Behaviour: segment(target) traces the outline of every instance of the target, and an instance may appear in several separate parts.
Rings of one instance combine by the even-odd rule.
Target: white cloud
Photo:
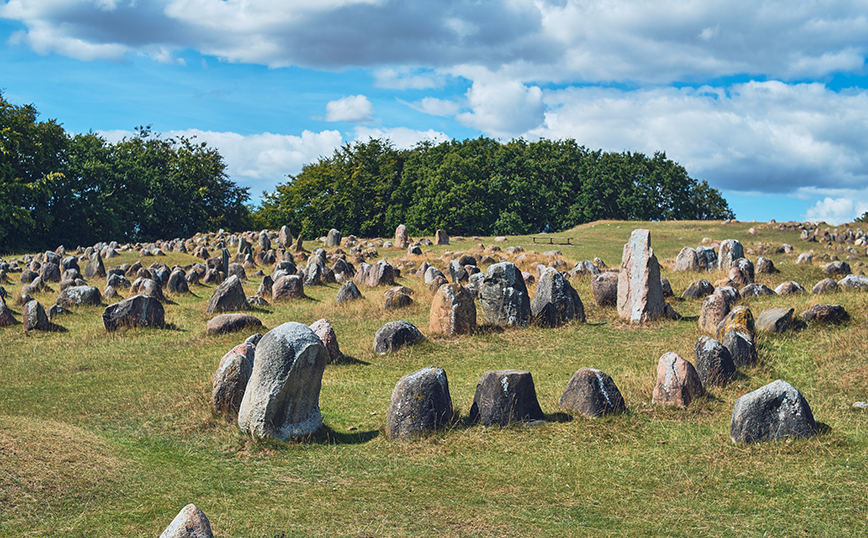
[[[363,142],[370,138],[390,140],[397,149],[411,149],[419,143],[428,141],[437,144],[451,139],[444,133],[431,129],[424,131],[420,131],[403,127],[387,129],[372,128],[359,126],[355,128],[355,140]]]
[[[817,201],[814,207],[808,209],[805,216],[806,220],[814,222],[825,222],[829,224],[836,225],[842,224],[848,222],[852,222],[866,212],[868,212],[868,202],[864,201],[868,195],[868,190],[854,191],[850,196],[842,198],[834,198],[827,197],[823,200]]]
[[[545,119],[545,109],[542,92],[539,87],[527,87],[515,80],[490,84],[475,82],[467,93],[467,102],[472,111],[459,114],[455,118],[462,124],[473,127],[495,137],[510,138],[540,126]]]
[[[172,137],[183,136],[195,139],[217,149],[223,157],[226,164],[229,177],[239,185],[251,188],[251,197],[257,200],[262,191],[273,191],[277,184],[287,182],[287,175],[297,175],[304,165],[315,162],[321,157],[330,156],[342,143],[342,136],[338,131],[328,130],[317,133],[305,130],[300,136],[296,136],[265,133],[250,135],[243,135],[231,132],[218,132],[189,129],[191,130],[163,132],[163,137]],[[136,134],[128,131],[104,131],[99,133],[110,142],[114,143],[125,137],[131,137]]]
[[[365,95],[353,95],[333,101],[328,102],[326,106],[326,114],[325,119],[330,122],[341,121],[351,123],[365,123],[370,122],[374,113],[373,106]]]
[[[454,101],[441,99],[430,97],[426,97],[417,102],[408,104],[411,108],[430,115],[441,116],[454,116],[460,111],[460,104]]]
[[[547,92],[545,99],[548,108],[545,125],[526,133],[528,137],[572,138],[591,149],[601,148],[608,151],[666,152],[668,157],[682,163],[693,177],[709,180],[715,187],[738,191],[793,192],[802,187],[822,185],[828,188],[856,188],[868,182],[868,91],[833,92],[821,84],[787,84],[772,81],[741,84],[728,88],[653,88],[630,91],[589,87]]]
[[[433,72],[415,73],[410,69],[403,69],[383,68],[374,70],[375,86],[380,88],[404,90],[416,90],[433,89],[442,87],[444,83],[444,76]]]

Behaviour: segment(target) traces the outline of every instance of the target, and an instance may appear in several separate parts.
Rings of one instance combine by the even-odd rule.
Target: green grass
[[[210,385],[220,357],[248,334],[205,335],[205,306],[214,286],[193,287],[194,296],[172,297],[165,314],[172,329],[136,329],[107,334],[101,326],[100,307],[82,308],[55,321],[60,331],[25,334],[20,325],[0,329],[0,536],[158,536],[183,506],[192,501],[208,515],[217,536],[560,536],[862,536],[868,532],[868,413],[852,409],[853,402],[868,400],[867,295],[854,292],[745,300],[757,316],[765,307],[787,305],[799,312],[818,302],[842,303],[852,319],[837,328],[812,325],[783,335],[759,337],[760,362],[742,370],[730,387],[712,389],[684,410],[651,406],[657,359],[671,350],[692,361],[700,301],[669,300],[685,318],[638,327],[622,324],[613,309],[594,306],[589,277],[572,280],[585,305],[588,322],[554,329],[487,331],[458,338],[437,338],[393,355],[379,356],[372,352],[373,333],[388,320],[407,319],[427,334],[430,293],[421,281],[406,275],[399,283],[415,290],[416,305],[394,313],[383,310],[383,289],[362,289],[365,301],[345,306],[335,305],[336,285],[306,289],[310,299],[266,306],[254,312],[269,329],[291,320],[308,324],[324,316],[331,321],[348,361],[326,367],[320,400],[325,427],[304,442],[256,441],[210,411]],[[432,261],[447,250],[473,252],[477,244],[521,245],[528,250],[560,250],[568,263],[599,257],[615,268],[632,228],[649,227],[658,260],[674,259],[681,247],[698,245],[703,238],[741,240],[753,261],[764,245],[793,244],[793,255],[767,254],[782,272],[757,278],[770,287],[792,278],[809,289],[822,278],[819,256],[843,253],[799,241],[797,233],[754,224],[599,222],[555,235],[574,237],[573,245],[533,245],[529,237],[511,237],[507,244],[469,238],[446,247],[432,247],[425,257]],[[550,419],[545,425],[486,428],[459,420],[446,430],[414,442],[392,442],[382,434],[391,391],[399,377],[430,364],[446,369],[455,408],[463,418],[468,414],[478,378],[488,369],[515,368],[532,371],[541,406]],[[781,377],[804,393],[822,430],[815,438],[744,446],[729,441],[731,410],[736,398]],[[595,419],[565,417],[557,407],[560,395],[575,370],[587,366],[602,369],[612,376],[629,406],[625,414]],[[694,278],[718,279],[724,275],[663,272],[678,296]],[[814,247],[814,266],[794,266],[796,254]],[[194,263],[193,257],[177,254],[155,260],[169,265]],[[397,263],[404,252],[380,248],[381,255]],[[252,296],[261,281],[251,276],[245,292]],[[56,292],[36,296],[45,306],[54,303]],[[110,267],[137,259],[127,254],[106,264]],[[21,287],[13,273],[14,284],[4,285],[12,295]]]

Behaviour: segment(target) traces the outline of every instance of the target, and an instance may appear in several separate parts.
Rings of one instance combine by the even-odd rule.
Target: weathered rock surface
[[[731,438],[734,443],[749,443],[791,438],[806,438],[816,434],[817,428],[810,406],[800,392],[784,380],[777,380],[741,397],[735,402],[731,422]]]
[[[3,327],[17,324],[19,323],[14,317],[10,309],[8,308],[4,297],[0,295],[0,327]]]
[[[355,283],[351,281],[347,281],[340,288],[336,296],[336,304],[344,304],[362,298],[362,295]]]
[[[674,266],[672,270],[675,271],[699,271],[701,270],[698,257],[695,250],[690,247],[683,247],[676,258]]]
[[[287,300],[305,297],[303,281],[301,277],[297,275],[285,275],[277,279],[272,286],[272,299],[275,301]]]
[[[163,326],[165,322],[163,305],[157,300],[144,295],[137,295],[119,302],[106,308],[102,316],[105,329],[110,332],[123,327],[149,326],[158,327]]]
[[[727,293],[716,291],[704,299],[701,309],[698,322],[701,330],[710,334],[716,334],[718,325],[730,312],[733,301]]]
[[[744,331],[739,328],[731,328],[725,332],[722,343],[729,352],[735,367],[737,368],[749,365],[755,363],[758,357],[753,335]]]
[[[208,321],[206,325],[206,334],[219,334],[240,331],[248,328],[255,329],[262,326],[261,321],[253,315],[240,313],[232,313],[228,314],[221,314]]]
[[[692,282],[688,285],[687,289],[683,292],[682,297],[687,298],[697,299],[706,297],[714,292],[714,287],[708,280],[700,279]]]
[[[84,271],[85,277],[89,279],[98,278],[102,278],[106,276],[106,272],[100,252],[94,252],[90,257]]]
[[[860,291],[868,291],[868,277],[850,274],[838,281],[837,284],[838,288],[843,290]]]
[[[453,418],[453,409],[446,372],[441,368],[431,366],[404,376],[397,383],[392,394],[386,420],[386,432],[389,438],[395,440],[407,440],[442,428],[450,423]]]
[[[544,420],[544,415],[538,402],[531,373],[526,371],[516,370],[486,371],[478,381],[473,402],[469,414],[469,419],[474,422],[479,422],[487,426],[503,426],[513,423],[540,420]]]
[[[255,344],[245,342],[236,346],[224,355],[219,364],[212,386],[212,406],[216,414],[231,420],[236,419],[252,370],[254,362]]]
[[[664,300],[661,282],[659,265],[650,245],[650,230],[638,229],[633,231],[629,240],[624,246],[618,284],[618,313],[621,318],[632,323],[642,323],[663,318],[672,318],[677,316]]]
[[[447,233],[442,229],[438,229],[435,235],[435,239],[434,243],[437,245],[449,245],[449,237]]]
[[[838,285],[835,280],[831,278],[827,278],[818,282],[813,288],[811,294],[820,294],[838,291]]]
[[[424,337],[416,327],[407,321],[400,320],[387,323],[380,328],[376,333],[374,339],[374,353],[383,354],[394,352],[407,345],[412,345],[424,339]]]
[[[724,387],[730,383],[736,372],[736,368],[728,349],[715,339],[701,335],[695,344],[694,349],[695,357],[694,364],[703,386],[708,387],[713,386]]]
[[[599,306],[616,306],[618,297],[618,272],[607,271],[593,277],[591,281],[591,287],[595,302]]]
[[[622,395],[611,377],[607,374],[599,370],[590,368],[581,368],[571,378],[560,399],[560,407],[571,412],[581,414],[591,418],[606,414],[623,412],[626,408]]]
[[[501,262],[489,266],[484,279],[479,288],[479,300],[485,320],[492,325],[526,327],[531,317],[530,300],[525,282],[518,268],[512,262]]]
[[[329,231],[324,245],[328,248],[340,246],[341,241],[342,237],[341,233],[337,230],[333,228]]]
[[[187,504],[173,520],[160,536],[160,538],[214,538],[212,532],[209,521],[205,514],[197,507],[193,504]]]
[[[728,239],[721,242],[719,249],[718,260],[718,270],[723,271],[729,271],[733,266],[735,261],[741,258],[744,258],[744,250],[742,245],[738,240]]]
[[[756,266],[756,273],[761,274],[772,274],[778,272],[774,265],[773,261],[770,259],[761,256],[757,258]]]
[[[49,330],[50,326],[50,321],[43,306],[37,300],[31,300],[24,305],[22,314],[24,329],[26,331],[34,330],[45,331]]]
[[[429,317],[429,333],[434,334],[455,335],[470,334],[476,329],[477,315],[474,299],[469,291],[459,284],[455,283],[442,285],[433,297]]]
[[[686,407],[693,399],[701,394],[703,389],[699,375],[693,365],[674,352],[667,352],[659,358],[657,369],[657,380],[653,392],[652,403],[659,405]]]
[[[241,281],[237,276],[233,275],[228,278],[215,289],[208,303],[206,314],[247,310],[249,308]]]
[[[815,304],[799,315],[805,322],[832,323],[841,323],[849,320],[849,316],[844,307],[840,305],[826,304]]]
[[[238,425],[247,434],[260,438],[270,437],[285,440],[314,433],[321,427],[322,423],[319,401],[323,373],[329,358],[327,350],[319,338],[308,326],[295,322],[287,322],[268,332],[256,346],[253,370],[239,410]]]
[[[96,306],[100,305],[102,300],[102,295],[98,288],[90,286],[73,286],[63,290],[58,297],[56,303],[65,308],[72,308],[83,305]]]
[[[783,307],[775,307],[764,310],[756,320],[756,330],[767,333],[782,333],[789,329],[792,325],[794,309]]]
[[[344,355],[341,351],[339,345],[335,332],[329,321],[325,318],[321,318],[310,325],[310,329],[318,336],[329,354],[328,363],[333,364],[339,362]]]
[[[574,320],[581,322],[586,321],[583,303],[578,294],[567,279],[559,272],[553,269],[546,269],[542,275],[536,289],[536,294],[531,302],[531,314],[536,322],[543,326],[550,327],[556,327]]]
[[[805,290],[800,284],[794,281],[785,281],[775,288],[775,293],[782,296],[791,295],[797,293],[804,292]]]

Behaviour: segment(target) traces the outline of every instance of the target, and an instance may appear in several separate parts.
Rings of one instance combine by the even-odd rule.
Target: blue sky
[[[371,136],[388,138],[401,148],[421,141],[486,136],[501,139],[572,138],[592,150],[662,152],[722,191],[740,220],[824,220],[831,223],[846,222],[868,211],[868,1],[832,2],[569,0],[300,0],[279,2],[272,0],[0,0],[0,91],[14,104],[34,103],[43,119],[56,118],[70,132],[98,131],[112,141],[131,133],[137,125],[151,125],[158,133],[192,135],[222,151],[232,180],[250,188],[254,199],[341,144]]]

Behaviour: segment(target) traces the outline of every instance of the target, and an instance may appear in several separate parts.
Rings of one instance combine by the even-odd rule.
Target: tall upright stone
[[[436,334],[455,335],[472,333],[476,327],[476,307],[471,293],[458,283],[442,285],[432,299],[429,321],[429,333]]]
[[[718,262],[718,270],[725,271],[729,271],[735,264],[734,262],[739,259],[744,257],[744,250],[742,244],[737,240],[729,239],[721,242],[719,251]]]
[[[92,254],[85,268],[85,277],[89,279],[96,278],[102,278],[106,276],[106,272],[100,253],[97,251]]]
[[[435,245],[449,245],[449,237],[445,231],[441,229],[437,229],[435,236]]]
[[[321,427],[322,423],[319,401],[323,373],[328,359],[328,352],[320,339],[308,326],[295,322],[287,322],[268,332],[256,346],[253,369],[239,409],[238,424],[241,430],[250,435],[260,438],[270,437],[285,440],[314,433]]]
[[[479,298],[484,317],[488,323],[501,326],[514,326],[523,327],[527,326],[531,318],[530,300],[525,282],[520,270],[512,262],[501,262],[489,266],[484,279],[479,288]]]
[[[395,233],[395,242],[394,240],[395,247],[402,249],[407,248],[409,240],[405,224],[401,224],[396,228]]]
[[[335,247],[340,246],[341,241],[342,237],[341,233],[337,230],[333,228],[328,233],[324,246],[328,248],[329,247]]]
[[[641,323],[671,316],[672,310],[665,301],[661,282],[659,265],[650,243],[650,230],[638,229],[632,232],[629,240],[624,246],[618,284],[618,313],[621,318],[632,323]]]
[[[281,227],[278,238],[278,246],[286,250],[290,249],[292,245],[293,241],[293,236],[291,232],[288,227],[284,225]]]

